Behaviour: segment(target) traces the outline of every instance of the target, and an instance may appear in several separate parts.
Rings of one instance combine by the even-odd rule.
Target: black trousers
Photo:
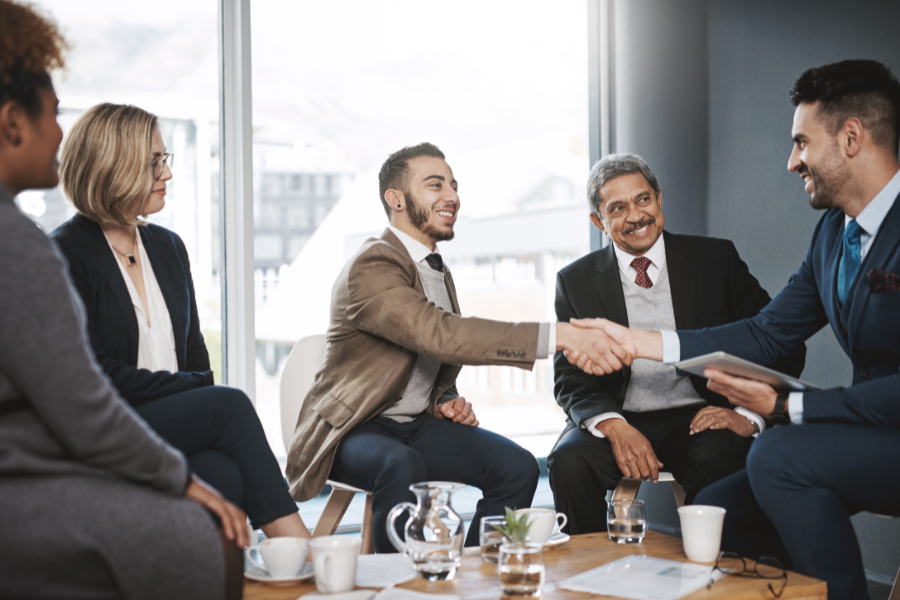
[[[626,420],[649,440],[658,458],[664,465],[661,470],[671,472],[686,492],[685,504],[691,504],[697,493],[707,486],[739,470],[744,468],[749,441],[728,430],[706,430],[692,436],[689,432],[691,420],[705,404],[641,413],[622,413]],[[568,522],[565,531],[571,534],[593,533],[607,530],[605,492],[615,488],[622,476],[609,440],[597,437],[587,431],[573,426],[561,435],[547,461],[556,510],[567,514]]]
[[[153,429],[171,445],[185,454],[194,473],[221,492],[227,499],[244,510],[255,528],[297,511],[297,507],[290,495],[280,468],[268,444],[265,434],[253,405],[242,391],[224,386],[212,386],[175,394],[140,405],[135,410]]]
[[[378,417],[356,427],[341,440],[337,450],[330,477],[345,484],[373,491],[373,540],[376,553],[397,552],[387,535],[386,522],[388,512],[399,503],[417,501],[409,488],[410,484],[427,481],[446,481],[464,483],[481,489],[484,497],[479,501],[465,541],[466,546],[479,545],[479,520],[484,516],[503,515],[505,508],[530,508],[539,478],[539,467],[533,455],[510,440],[486,430],[421,415],[410,422],[400,423],[386,417]],[[402,517],[397,519],[398,524],[406,523]]]

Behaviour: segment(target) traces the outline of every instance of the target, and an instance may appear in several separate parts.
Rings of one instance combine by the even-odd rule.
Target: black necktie
[[[443,262],[440,254],[433,253],[425,257],[426,261],[432,269],[437,270],[435,271],[443,272]]]

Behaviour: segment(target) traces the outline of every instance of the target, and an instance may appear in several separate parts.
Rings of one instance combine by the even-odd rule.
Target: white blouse
[[[170,315],[153,269],[145,250],[141,236],[138,231],[137,242],[143,276],[143,282],[148,304],[146,314],[137,290],[123,262],[107,238],[108,243],[114,255],[130,295],[138,323],[139,337],[137,368],[157,371],[178,372],[177,357],[174,346],[174,335]],[[149,326],[147,317],[149,312]]]

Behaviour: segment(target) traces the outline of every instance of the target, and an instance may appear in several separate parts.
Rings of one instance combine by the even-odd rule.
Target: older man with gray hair
[[[547,460],[557,510],[568,514],[568,533],[577,534],[606,530],[606,518],[601,503],[622,477],[657,479],[659,470],[670,471],[685,489],[688,504],[702,488],[743,468],[750,442],[766,426],[762,417],[744,409],[734,409],[724,397],[707,390],[705,378],[680,374],[673,366],[639,359],[630,366],[605,376],[586,375],[559,353],[555,359],[555,397],[568,416],[567,425]],[[719,239],[673,234],[663,230],[662,193],[657,179],[642,157],[634,154],[608,154],[593,167],[587,184],[591,222],[611,239],[612,243],[572,263],[558,273],[555,309],[560,323],[575,318],[604,318],[626,326],[658,330],[691,329],[717,326],[755,315],[771,300],[740,258],[732,242]],[[799,376],[805,362],[805,345],[771,367],[793,376]]]

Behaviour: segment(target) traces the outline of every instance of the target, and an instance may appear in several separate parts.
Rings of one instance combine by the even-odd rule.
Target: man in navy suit
[[[695,502],[725,506],[728,511],[723,549],[736,550],[749,557],[787,551],[797,571],[826,580],[830,598],[867,598],[867,590],[859,546],[849,516],[863,510],[900,517],[900,204],[900,163],[897,156],[900,133],[900,83],[882,63],[855,59],[808,70],[796,81],[790,95],[796,108],[792,130],[793,148],[787,168],[802,177],[813,208],[827,210],[816,228],[806,260],[781,293],[758,316],[721,327],[693,331],[663,332],[629,330],[608,321],[596,320],[582,325],[599,327],[618,339],[634,356],[671,362],[721,350],[764,365],[776,360],[829,324],[853,366],[852,386],[782,395],[768,385],[708,370],[709,388],[736,404],[790,426],[765,431],[748,454],[747,468],[700,492]],[[588,361],[574,353],[569,358],[580,365]]]

